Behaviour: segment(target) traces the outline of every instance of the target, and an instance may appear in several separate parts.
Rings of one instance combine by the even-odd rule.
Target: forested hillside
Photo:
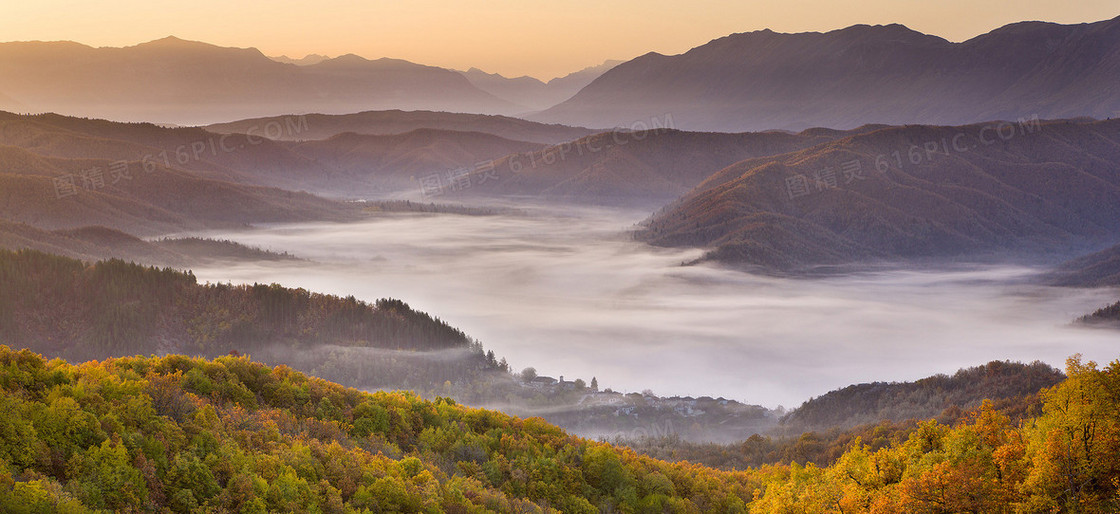
[[[1109,248],[1062,263],[1044,277],[1045,282],[1051,285],[1067,287],[1093,287],[1120,286],[1120,244]]]
[[[1110,325],[1120,327],[1120,302],[1102,308],[1088,315],[1082,317],[1078,320],[1081,324],[1090,325]]]
[[[441,395],[474,405],[492,406],[514,414],[542,413],[548,420],[588,436],[630,432],[655,425],[673,427],[674,432],[690,439],[736,441],[773,426],[777,419],[765,408],[732,401],[698,401],[601,391],[570,381],[549,386],[526,383],[511,374],[508,364],[464,333],[397,300],[383,298],[374,304],[273,285],[234,286],[223,284],[198,284],[192,274],[167,268],[146,267],[114,260],[90,264],[34,251],[0,252],[0,343],[74,361],[126,356],[176,353],[214,357],[236,352],[271,365],[283,364],[318,377],[359,389],[405,389],[429,396]]]
[[[269,362],[287,364],[326,378],[368,388],[385,387],[427,389],[449,382],[473,381],[482,372],[504,370],[467,335],[426,314],[414,311],[400,300],[384,299],[371,306],[352,297],[342,298],[272,285],[233,286],[224,284],[199,284],[190,272],[139,266],[114,259],[93,264],[33,251],[0,252],[0,343],[78,361],[116,356],[182,353],[212,357],[238,351]]]
[[[437,399],[434,403],[401,393],[363,393],[279,367],[271,369],[242,357],[228,356],[209,361],[178,356],[114,359],[77,366],[0,346],[0,510],[87,512],[102,508],[121,511],[484,512],[882,512],[1116,512],[1120,504],[1120,360],[1099,371],[1095,363],[1069,359],[1066,380],[1044,392],[1041,414],[1016,425],[987,402],[952,428],[933,420],[919,424],[903,442],[873,450],[857,438],[832,466],[773,465],[731,473],[686,463],[666,463],[627,450],[572,437],[538,419],[522,420]]]
[[[1061,382],[1065,377],[1060,371],[1040,362],[1029,364],[994,361],[984,365],[960,370],[952,375],[940,374],[912,382],[893,383],[881,382],[848,386],[809,400],[780,419],[780,423],[730,444],[683,439],[677,434],[641,434],[637,437],[620,437],[612,440],[659,459],[675,461],[685,460],[724,469],[741,469],[771,464],[791,464],[827,466],[835,462],[858,440],[875,451],[905,442],[926,420],[934,419],[946,426],[968,420],[969,413],[986,401],[1014,424],[1038,415],[1041,411],[1040,392]]]
[[[960,370],[952,375],[937,375],[911,382],[892,383],[880,382],[848,386],[809,400],[783,418],[782,423],[794,434],[807,430],[823,430],[831,428],[847,428],[886,420],[895,421],[932,418],[953,407],[966,410],[977,407],[983,399],[998,400],[1002,403],[1017,404],[1036,395],[1039,390],[1055,385],[1064,378],[1060,371],[1038,361],[1028,364],[994,361],[984,365]]]
[[[97,508],[122,511],[323,512],[713,512],[743,512],[755,489],[747,474],[721,472],[698,466],[660,462],[625,450],[572,437],[538,419],[521,420],[492,412],[462,407],[441,398],[432,403],[404,393],[363,393],[279,367],[271,369],[241,357],[224,357],[211,361],[180,357],[115,359],[76,366],[0,346],[0,510],[87,512]]]

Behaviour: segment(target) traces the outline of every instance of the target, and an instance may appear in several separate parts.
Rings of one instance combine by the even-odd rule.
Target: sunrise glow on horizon
[[[613,59],[626,60],[651,51],[674,55],[728,34],[768,28],[780,32],[828,31],[856,24],[900,23],[919,31],[958,42],[1017,21],[1042,20],[1065,24],[1099,21],[1117,16],[1115,3],[1104,1],[1061,3],[1039,0],[979,3],[956,0],[937,3],[879,0],[849,6],[820,0],[742,2],[722,0],[704,3],[702,7],[660,0],[607,2],[579,0],[560,3],[532,1],[390,3],[349,0],[324,0],[316,3],[247,1],[231,4],[210,0],[186,3],[162,1],[77,2],[50,0],[28,3],[4,0],[0,9],[0,41],[74,41],[93,46],[128,46],[172,35],[222,46],[255,47],[270,56],[302,57],[309,54],[335,56],[352,53],[368,58],[393,57],[423,64],[463,70],[474,67],[511,77],[529,75],[545,80]]]

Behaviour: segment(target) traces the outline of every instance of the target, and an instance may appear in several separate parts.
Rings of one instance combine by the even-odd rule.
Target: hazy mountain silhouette
[[[623,61],[608,60],[598,66],[592,66],[565,76],[551,79],[547,83],[535,78],[526,76],[510,78],[497,74],[487,73],[477,68],[472,68],[462,73],[473,85],[497,97],[522,106],[527,110],[540,110],[553,106],[570,98],[601,75]]]
[[[543,147],[540,143],[514,141],[485,133],[430,129],[415,129],[406,133],[380,136],[344,133],[325,140],[300,142],[269,140],[265,135],[307,133],[314,122],[295,116],[266,120],[249,125],[246,133],[219,134],[192,127],[170,128],[144,123],[124,123],[53,115],[17,115],[0,112],[0,146],[18,147],[39,156],[71,160],[69,174],[85,169],[76,164],[83,160],[126,161],[141,166],[174,168],[199,179],[345,196],[420,190],[416,177],[467,167],[473,168],[477,163]],[[513,129],[519,124],[507,125],[504,118],[495,121],[494,125]],[[541,125],[542,132],[574,129]]]
[[[529,151],[542,147],[537,143],[514,141],[479,132],[464,132],[430,129],[417,129],[407,133],[394,135],[368,135],[345,133],[320,141],[311,141],[292,146],[294,152],[346,173],[357,183],[370,185],[382,190],[396,190],[419,187],[418,176],[464,168],[474,168],[478,163],[516,153]]]
[[[312,65],[317,64],[331,58],[327,56],[318,54],[309,54],[301,58],[291,58],[287,56],[270,57],[270,59],[278,62],[303,66]]]
[[[771,132],[733,134],[685,132],[670,128],[636,132],[604,132],[533,152],[510,155],[496,161],[493,172],[500,180],[490,181],[483,187],[473,187],[464,193],[497,195],[536,196],[595,202],[669,201],[687,192],[715,172],[733,163],[746,159],[781,154],[813,146],[857,131],[848,132],[823,129],[808,130],[801,133]]]
[[[597,132],[591,129],[553,124],[544,124],[506,116],[424,111],[385,110],[333,115],[329,114],[312,114],[300,115],[298,121],[291,115],[248,119],[210,125],[204,128],[212,132],[223,133],[247,133],[252,131],[275,139],[300,141],[325,139],[344,133],[351,133],[371,135],[385,135],[400,134],[420,129],[479,132],[490,134],[507,139],[548,144],[570,141]],[[298,130],[288,130],[289,125],[298,126]]]
[[[123,123],[101,120],[69,117],[51,114],[27,116],[0,112],[0,144],[23,148],[43,156],[77,159],[143,161],[183,170],[201,178],[299,190],[326,189],[345,177],[311,160],[293,153],[286,145],[267,139],[261,132],[254,135],[236,134],[225,136],[196,128],[168,128],[145,123]]]
[[[113,258],[122,258],[148,264],[168,265],[179,267],[219,259],[226,261],[247,260],[260,261],[294,260],[291,256],[248,247],[234,242],[197,238],[164,239],[147,241],[121,231],[99,226],[89,226],[72,229],[44,230],[26,224],[10,222],[0,219],[0,249],[14,250],[29,249],[90,261]]]
[[[189,124],[293,112],[351,112],[373,109],[428,109],[467,112],[510,113],[519,109],[480,90],[456,72],[394,59],[369,60],[350,54],[303,67],[274,61],[255,49],[226,48],[171,37],[126,48],[95,48],[71,42],[21,42],[0,44],[0,91],[17,99],[33,112],[55,111],[73,115],[125,120],[170,122]]]
[[[780,269],[827,264],[923,258],[968,258],[1000,252],[1059,255],[1120,241],[1120,136],[1120,120],[1082,123],[1061,121],[1032,124],[999,124],[956,127],[917,126],[893,127],[851,136],[789,154],[743,161],[716,173],[682,199],[654,216],[640,237],[657,245],[713,247],[706,259]]]
[[[97,225],[125,231],[132,234],[149,235],[211,227],[237,227],[250,223],[356,219],[358,215],[354,207],[302,193],[241,184],[201,177],[188,171],[153,164],[148,172],[139,160],[127,162],[129,179],[115,180],[109,170],[115,161],[104,159],[70,159],[41,156],[17,147],[0,146],[0,161],[6,164],[0,173],[0,219],[27,224],[43,230],[69,229]],[[73,194],[61,193],[55,181],[68,178],[74,183]],[[96,169],[99,179],[87,172]]]
[[[817,126],[848,128],[870,123],[904,124],[913,123],[952,125],[1039,115],[1044,118],[1108,117],[1120,114],[1120,18],[1089,24],[1065,25],[1037,22],[1015,23],[958,44],[897,25],[877,26],[858,25],[825,33],[780,34],[768,30],[730,35],[675,56],[650,53],[614,67],[565,102],[531,118],[545,121],[593,126],[628,126],[635,121],[670,112],[681,129],[731,131],[803,128]]]

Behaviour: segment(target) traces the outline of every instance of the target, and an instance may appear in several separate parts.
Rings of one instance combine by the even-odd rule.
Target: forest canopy
[[[1075,357],[1068,362],[1066,380],[1042,393],[1043,413],[1016,425],[986,402],[953,427],[927,420],[902,443],[872,451],[858,440],[831,466],[772,465],[740,471],[719,471],[696,464],[662,462],[626,449],[574,437],[536,418],[520,419],[485,410],[468,408],[442,397],[429,402],[407,393],[365,393],[295,372],[284,366],[270,368],[244,357],[226,356],[211,360],[178,356],[121,358],[75,365],[0,346],[0,510],[86,512],[100,510],[175,512],[207,511],[398,512],[882,512],[1117,512],[1120,498],[1120,360],[1103,368]]]

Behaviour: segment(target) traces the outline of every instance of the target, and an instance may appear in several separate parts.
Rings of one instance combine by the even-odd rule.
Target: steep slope
[[[848,128],[870,123],[961,124],[1038,115],[1049,119],[1081,116],[1110,117],[1120,111],[1120,98],[1113,85],[1120,80],[1120,18],[1091,24],[1063,25],[1034,22],[1009,25],[962,43],[953,43],[896,25],[880,26],[858,25],[825,33],[778,34],[768,30],[724,36],[675,57],[649,53],[613,68],[565,102],[532,117],[536,120],[594,126],[625,126],[637,120],[672,112],[680,129],[697,130],[739,131],[773,129],[800,129],[813,126]]]
[[[559,100],[565,100],[578,92],[603,74],[609,71],[623,62],[619,60],[608,60],[596,66],[591,66],[564,76],[554,78],[548,81],[548,86],[557,92],[557,96],[565,96]]]
[[[0,44],[0,90],[14,97],[35,112],[54,111],[73,115],[139,121],[153,121],[196,124],[238,117],[273,115],[288,112],[352,112],[377,108],[425,108],[466,112],[513,112],[517,108],[478,89],[456,72],[392,59],[367,60],[352,54],[305,66],[275,62],[254,49],[225,48],[171,37],[126,48],[94,48],[70,42],[25,42]]]
[[[404,133],[419,129],[483,132],[508,139],[546,144],[555,144],[577,139],[595,133],[592,129],[538,123],[504,116],[425,111],[388,110],[335,115],[323,114],[307,114],[298,116],[300,130],[270,130],[267,136],[273,139],[299,141],[327,139],[341,133],[352,133],[370,135],[390,135]],[[249,119],[215,124],[204,127],[209,131],[222,134],[254,132],[264,134],[266,127],[286,127],[293,123],[293,115]]]
[[[776,270],[870,261],[929,258],[975,258],[984,254],[1012,252],[1025,256],[1066,255],[1080,248],[1098,248],[1103,244],[1116,244],[1120,229],[1120,121],[1082,123],[1059,121],[1039,123],[1008,123],[954,127],[911,126],[888,128],[848,137],[789,154],[740,162],[710,177],[689,194],[652,218],[640,237],[657,245],[712,247],[706,258],[727,263],[756,265]]]

